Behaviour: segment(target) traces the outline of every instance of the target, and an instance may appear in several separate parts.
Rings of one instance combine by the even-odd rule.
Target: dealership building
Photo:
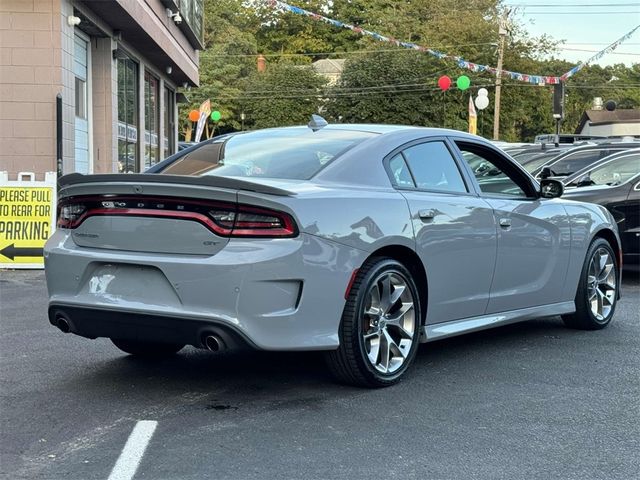
[[[178,88],[198,85],[198,51],[203,48],[203,0],[0,0],[0,171],[8,171],[10,179],[20,172],[35,172],[38,180],[47,172],[70,173],[118,173],[139,172],[177,151],[177,104],[183,97]]]

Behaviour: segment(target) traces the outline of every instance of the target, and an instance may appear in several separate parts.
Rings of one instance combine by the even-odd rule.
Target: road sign
[[[44,245],[55,229],[56,206],[56,172],[46,172],[44,181],[35,181],[35,174],[28,172],[20,172],[16,181],[9,181],[7,172],[0,172],[0,268],[44,268],[43,251]]]

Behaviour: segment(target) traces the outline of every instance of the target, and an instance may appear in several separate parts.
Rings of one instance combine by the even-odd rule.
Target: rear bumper
[[[345,301],[344,292],[354,269],[364,261],[367,253],[307,234],[289,239],[233,239],[216,255],[161,254],[81,247],[75,243],[68,230],[58,229],[45,245],[45,269],[49,299],[50,321],[54,322],[57,311],[69,316],[70,331],[82,336],[177,342],[202,347],[202,333],[219,330],[233,342],[264,350],[334,350],[339,344],[338,329]]]
[[[256,345],[241,332],[226,324],[208,319],[178,318],[154,314],[150,314],[109,310],[58,304],[51,304],[48,313],[50,324],[58,326],[59,320],[64,319],[68,326],[68,332],[91,339],[102,337],[130,340],[193,345],[198,348],[206,348],[204,341],[205,337],[213,335],[220,339],[224,345],[224,349],[238,350],[245,349],[257,349]]]

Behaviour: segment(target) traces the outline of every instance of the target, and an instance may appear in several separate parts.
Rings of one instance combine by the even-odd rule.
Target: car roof
[[[381,134],[403,130],[421,128],[413,126],[401,125],[373,124],[330,124],[323,128],[329,130],[361,131]],[[304,126],[299,127],[279,127],[282,128],[309,128]]]

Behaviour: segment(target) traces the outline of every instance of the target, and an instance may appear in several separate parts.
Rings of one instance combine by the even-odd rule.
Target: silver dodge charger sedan
[[[61,330],[89,338],[106,337],[128,354],[150,356],[174,354],[186,345],[218,351],[246,347],[265,350],[324,350],[329,368],[340,381],[368,387],[388,386],[399,380],[411,364],[420,343],[529,319],[559,315],[570,328],[603,329],[612,319],[620,292],[621,249],[616,224],[604,207],[560,199],[562,184],[550,178],[538,183],[514,161],[482,138],[451,130],[380,125],[329,125],[317,118],[307,126],[270,129],[217,137],[186,149],[139,175],[68,175],[60,178],[57,230],[45,247],[50,322]]]

